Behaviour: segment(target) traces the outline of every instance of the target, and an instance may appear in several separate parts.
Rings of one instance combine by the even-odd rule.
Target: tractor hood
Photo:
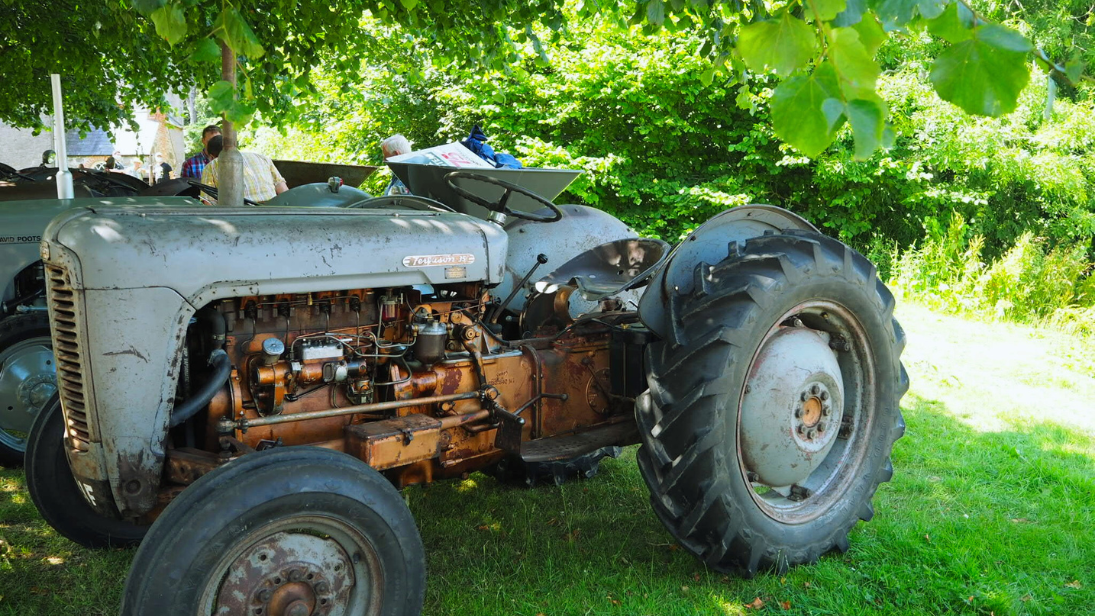
[[[181,206],[192,201],[180,198],[150,199],[118,198],[87,198],[66,200],[46,199],[4,201],[0,193],[0,300],[10,300],[13,291],[11,287],[12,278],[20,271],[39,261],[39,244],[50,221],[60,213],[79,207],[98,207],[115,204],[168,205]],[[56,186],[52,186],[52,194],[56,195]],[[5,191],[19,187],[5,187]]]
[[[196,307],[218,297],[278,293],[298,293],[336,288],[359,288],[480,281],[495,285],[502,280],[508,236],[497,226],[462,214],[403,210],[306,210],[285,207],[237,208],[187,207],[183,208],[89,207],[66,211],[51,222],[44,238],[75,258],[72,284],[75,289],[118,289],[164,287],[172,289]]]

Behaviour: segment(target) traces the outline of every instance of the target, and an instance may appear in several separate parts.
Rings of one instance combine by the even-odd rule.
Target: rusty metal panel
[[[416,414],[391,419],[349,426],[346,430],[349,441],[348,452],[358,457],[377,470],[381,470],[433,458],[439,455],[441,448],[441,421],[435,418]]]

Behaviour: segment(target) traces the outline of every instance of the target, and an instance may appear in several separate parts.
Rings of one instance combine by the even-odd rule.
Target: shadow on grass
[[[784,576],[762,575],[751,581],[710,571],[678,548],[651,512],[646,490],[635,467],[633,448],[618,460],[607,460],[593,480],[530,489],[512,488],[477,473],[468,480],[411,488],[405,495],[420,525],[430,570],[425,614],[659,614],[817,613],[1042,614],[1088,614],[1095,603],[1095,489],[1094,436],[1048,424],[1028,425],[1011,432],[981,433],[954,419],[942,403],[909,395],[905,400],[908,434],[894,449],[895,478],[875,495],[876,519],[853,529],[849,553],[827,555],[815,566],[795,568]],[[1,471],[0,480],[0,614],[115,614],[132,551],[94,552],[78,548],[44,526],[25,494],[20,471]]]

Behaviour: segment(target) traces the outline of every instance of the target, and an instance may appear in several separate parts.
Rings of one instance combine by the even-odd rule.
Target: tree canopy
[[[364,15],[400,29],[425,50],[434,64],[506,71],[520,59],[519,46],[529,44],[540,50],[542,37],[557,38],[574,18],[597,18],[621,27],[639,24],[646,30],[692,31],[702,39],[695,52],[708,63],[695,77],[706,87],[718,79],[747,87],[752,80],[774,73],[781,81],[772,93],[771,119],[776,135],[810,157],[826,149],[843,126],[850,126],[861,159],[892,142],[888,108],[878,93],[879,61],[874,57],[883,41],[926,30],[941,43],[930,69],[931,81],[941,97],[971,114],[996,116],[1010,112],[1028,81],[1032,57],[1060,81],[1070,83],[1081,78],[1084,57],[1057,57],[1071,52],[1067,45],[1038,49],[1025,34],[989,19],[1007,17],[1007,13],[981,14],[966,0],[625,0],[486,0],[458,3],[435,0],[259,0],[245,4],[219,0],[100,0],[66,7],[19,5],[0,45],[0,71],[15,77],[0,95],[0,119],[31,127],[49,107],[45,74],[59,71],[81,86],[69,89],[69,116],[84,123],[114,123],[125,117],[134,103],[156,106],[167,91],[195,85],[208,94],[214,110],[232,121],[246,123],[259,111],[264,122],[283,125],[298,118],[307,98],[315,92],[311,69],[324,60],[341,71],[358,70],[363,57],[383,66],[387,58],[358,28]],[[236,54],[237,85],[220,79],[221,44]]]

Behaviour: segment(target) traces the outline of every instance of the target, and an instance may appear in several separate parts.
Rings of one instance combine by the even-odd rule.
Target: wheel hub
[[[49,399],[57,390],[52,350],[47,340],[33,339],[11,346],[0,358],[0,441],[9,431],[28,433],[31,424],[37,414]]]
[[[342,616],[345,612],[351,592],[355,583],[351,559],[337,542],[305,533],[278,532],[261,541],[245,551],[232,563],[217,598],[216,615],[293,616]]]
[[[789,494],[791,486],[801,483],[821,465],[836,439],[843,409],[843,381],[839,365],[828,343],[828,333],[802,327],[784,327],[766,341],[753,364],[741,404],[740,435],[741,455],[752,480]]]

